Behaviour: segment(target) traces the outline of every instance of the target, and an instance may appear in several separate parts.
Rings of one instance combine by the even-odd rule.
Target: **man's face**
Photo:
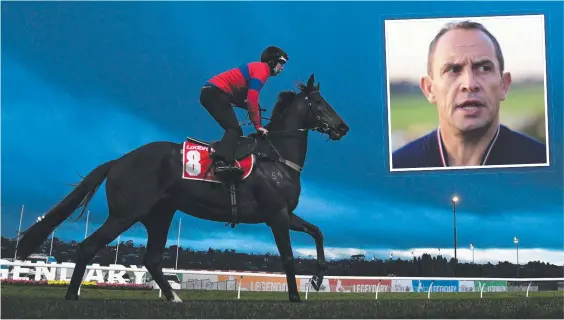
[[[277,75],[281,73],[284,69],[284,63],[280,61],[278,61],[274,69],[274,74]]]
[[[505,99],[511,80],[509,72],[501,76],[499,62],[496,57],[494,44],[483,32],[476,30],[455,29],[448,32],[442,36],[436,45],[434,54],[432,58],[432,72],[430,77],[426,77],[421,80],[421,88],[430,102],[437,105],[439,118],[442,124],[447,125],[462,132],[468,132],[490,126],[494,121],[498,120],[500,103]]]

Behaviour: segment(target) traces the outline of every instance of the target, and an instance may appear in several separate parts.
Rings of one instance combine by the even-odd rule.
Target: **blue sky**
[[[491,3],[489,11],[476,12],[463,3],[444,4],[392,3],[263,3],[251,2],[217,3],[75,2],[41,3],[12,2],[2,4],[2,128],[1,233],[10,237],[16,235],[22,203],[26,206],[22,228],[29,226],[36,217],[50,208],[72,189],[68,186],[99,164],[154,140],[182,141],[187,135],[209,140],[221,137],[221,130],[199,104],[200,85],[216,73],[259,57],[262,49],[270,44],[284,47],[291,59],[282,75],[268,81],[259,102],[270,111],[278,91],[290,89],[314,72],[325,97],[351,126],[351,133],[340,142],[329,142],[318,133],[311,134],[309,152],[303,176],[303,193],[297,213],[322,229],[329,252],[346,254],[358,249],[384,256],[387,250],[405,251],[414,248],[452,248],[452,212],[449,200],[454,193],[462,197],[457,212],[458,245],[466,249],[471,242],[481,249],[513,250],[512,236],[519,236],[522,249],[556,250],[564,261],[562,127],[562,108],[550,109],[551,168],[542,168],[424,173],[389,173],[383,32],[383,19],[418,11],[417,18],[439,9],[440,16],[489,14],[546,13],[550,39],[547,62],[551,70],[562,70],[562,3]],[[169,234],[170,244],[176,244],[178,219],[182,217],[182,245],[206,249],[212,243],[239,250],[259,252],[276,250],[267,226],[239,226],[233,230],[219,223],[199,220],[178,212]],[[105,189],[100,189],[90,206],[90,231],[106,219]],[[65,223],[57,230],[58,238],[82,240],[85,220]],[[313,248],[313,241],[305,234],[291,233],[295,250],[304,253]],[[145,229],[136,225],[120,238],[145,242]],[[550,71],[551,88],[562,88],[562,73]],[[549,90],[550,101],[559,107],[563,99],[561,91]]]

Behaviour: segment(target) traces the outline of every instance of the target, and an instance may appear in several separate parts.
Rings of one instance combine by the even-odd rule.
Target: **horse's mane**
[[[273,109],[270,120],[270,122],[264,127],[268,130],[276,129],[280,126],[286,111],[291,105],[297,96],[299,94],[303,92],[307,94],[315,90],[319,90],[319,84],[316,86],[303,84],[301,82],[296,85],[300,92],[296,92],[295,90],[286,90],[279,93],[277,101]]]
[[[294,100],[298,93],[294,91],[290,90],[286,90],[279,93],[277,101],[273,109],[270,120],[270,122],[264,127],[268,130],[275,129],[279,123],[280,124],[283,117],[285,111],[287,110]]]

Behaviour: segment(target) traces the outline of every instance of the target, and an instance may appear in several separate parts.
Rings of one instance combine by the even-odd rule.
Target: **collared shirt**
[[[503,125],[500,125],[481,158],[481,166],[513,165],[536,164],[546,164],[547,160],[546,149],[546,145],[537,141],[530,137],[512,130]],[[440,167],[448,167],[448,156],[441,137],[439,128],[411,142],[394,152],[392,156],[392,169],[410,169]]]

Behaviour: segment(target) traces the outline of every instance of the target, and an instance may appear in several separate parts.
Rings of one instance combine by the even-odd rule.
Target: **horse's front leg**
[[[292,302],[300,302],[300,298],[297,286],[295,271],[294,260],[290,238],[290,232],[289,223],[290,215],[286,209],[284,209],[275,214],[268,224],[270,227],[274,237],[276,244],[278,248],[287,279],[289,299]]]
[[[324,252],[323,235],[319,228],[315,225],[308,222],[296,215],[292,213],[290,216],[290,229],[294,231],[304,232],[310,235],[314,240],[316,245],[317,257],[317,271],[312,280],[312,287],[318,292],[323,282],[323,278],[327,269],[327,264],[325,258]]]

